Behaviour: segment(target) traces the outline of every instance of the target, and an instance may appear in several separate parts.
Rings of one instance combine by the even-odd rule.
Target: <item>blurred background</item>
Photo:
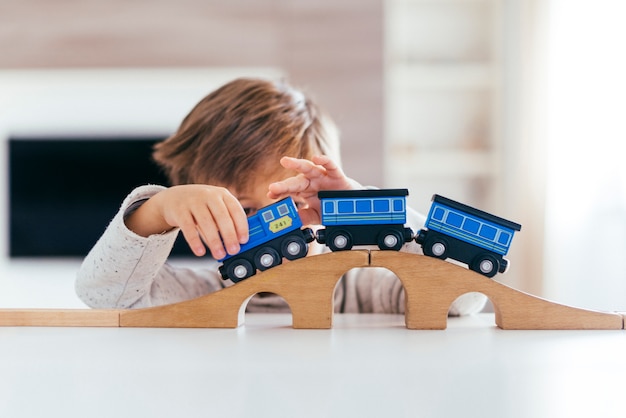
[[[626,169],[622,159],[626,128],[622,120],[626,90],[626,55],[624,51],[626,3],[618,0],[237,0],[227,2],[211,0],[56,0],[0,0],[0,131],[2,167],[0,189],[2,229],[0,269],[26,282],[33,276],[71,275],[130,189],[138,184],[163,181],[148,159],[150,144],[171,134],[194,104],[213,89],[237,76],[283,77],[311,94],[333,116],[341,131],[344,171],[367,185],[410,188],[410,205],[425,213],[435,192],[522,224],[508,256],[512,268],[495,279],[515,288],[567,304],[593,309],[626,310]],[[0,302],[10,305],[15,289],[9,282],[0,291]],[[37,292],[35,282],[26,292]]]

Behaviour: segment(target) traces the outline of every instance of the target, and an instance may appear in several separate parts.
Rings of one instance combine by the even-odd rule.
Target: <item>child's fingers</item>
[[[291,157],[283,157],[280,161],[284,168],[295,171],[302,174],[308,178],[311,179],[322,177],[327,175],[326,170],[322,165],[317,164],[310,160],[304,159],[299,159]]]
[[[223,252],[225,248],[227,253],[233,255],[240,251],[239,237],[235,223],[225,203],[220,201],[200,212],[194,214],[198,228],[206,243],[216,258],[221,258],[226,255]],[[214,249],[218,254],[214,253]]]
[[[206,249],[204,243],[203,243],[195,224],[194,221],[182,224],[179,226],[182,233],[185,239],[193,253],[197,256],[204,256],[206,253]]]
[[[225,203],[230,216],[233,222],[237,238],[240,244],[243,244],[247,242],[249,238],[249,233],[248,226],[247,217],[240,203],[234,198],[232,199],[226,199]]]
[[[363,187],[361,184],[352,179],[347,177],[340,166],[333,160],[329,157],[324,155],[314,156],[312,159],[313,162],[323,167],[329,184],[331,187],[341,189],[362,189]]]
[[[289,195],[296,195],[307,200],[314,198],[319,190],[333,190],[356,189],[361,187],[358,183],[346,177],[341,168],[337,163],[327,156],[323,155],[313,156],[311,160],[288,157],[283,157],[280,161],[282,166],[287,169],[299,173],[295,176],[272,184],[268,187],[268,192],[267,196],[272,199],[279,199]]]
[[[278,200],[284,197],[285,195],[285,188],[283,184],[282,186],[282,182],[278,182],[280,183],[273,183],[268,186],[268,191],[267,196],[269,199]]]
[[[223,258],[228,254],[237,254],[240,250],[240,244],[248,242],[248,227],[247,218],[243,209],[235,197],[225,189],[219,187],[189,185],[170,188],[171,196],[160,212],[165,222],[169,225],[179,227],[189,246],[195,255],[201,256],[206,254],[206,246],[210,250],[214,257],[219,259]]]
[[[223,242],[219,232],[218,226],[211,217],[209,212],[209,216],[195,214],[195,224],[196,232],[200,237],[211,253],[216,259],[220,259],[226,256],[227,252],[224,245],[228,245]],[[184,234],[188,242],[187,234]]]
[[[326,175],[332,177],[339,177],[344,175],[342,170],[337,163],[327,156],[324,155],[312,156],[312,162],[318,165],[323,167]]]
[[[305,191],[309,188],[310,180],[303,176],[299,175],[297,176],[288,178],[284,180],[270,184],[268,187],[268,197],[272,199],[278,199],[283,197],[289,195],[300,193]]]

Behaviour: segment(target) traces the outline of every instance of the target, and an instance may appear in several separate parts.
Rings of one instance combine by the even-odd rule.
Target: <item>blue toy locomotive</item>
[[[442,259],[451,258],[467,264],[469,268],[488,277],[505,272],[509,263],[503,256],[507,254],[515,231],[521,230],[521,225],[501,218],[441,196],[435,195],[424,227],[415,236],[411,229],[404,226],[406,222],[406,203],[407,189],[382,189],[377,190],[322,191],[318,192],[321,205],[321,220],[324,227],[318,230],[315,236],[310,228],[304,228],[292,199],[287,198],[263,208],[248,218],[250,240],[242,246],[239,253],[220,260],[223,264],[219,269],[222,278],[238,282],[255,274],[257,270],[263,271],[282,263],[282,258],[293,260],[306,256],[309,243],[316,239],[321,244],[325,244],[333,251],[349,250],[355,245],[376,245],[382,250],[400,250],[404,243],[414,240],[422,246],[425,255]]]
[[[255,214],[248,217],[249,233],[249,239],[247,243],[242,245],[239,254],[231,255],[219,260],[222,264],[219,269],[222,278],[238,282],[255,274],[257,269],[263,271],[282,263],[282,258],[293,260],[306,256],[308,249],[308,243],[314,240],[313,231],[309,228],[302,228],[302,223],[293,200],[289,197],[261,209]]]

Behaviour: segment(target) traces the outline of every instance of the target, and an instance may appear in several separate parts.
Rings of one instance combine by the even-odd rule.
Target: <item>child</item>
[[[117,214],[83,262],[77,276],[76,292],[87,305],[96,308],[137,308],[173,303],[214,292],[233,283],[221,279],[216,261],[207,257],[206,268],[198,269],[176,267],[166,262],[179,230],[196,256],[204,256],[208,248],[215,259],[237,253],[248,237],[246,216],[284,196],[291,195],[298,206],[303,224],[320,224],[318,190],[362,189],[357,182],[345,176],[339,165],[339,138],[333,122],[308,98],[285,83],[254,79],[236,79],[213,92],[200,101],[183,121],[177,133],[155,146],[154,157],[171,179],[172,187],[149,185],[138,187],[127,196]],[[404,313],[404,291],[398,278],[385,268],[352,269],[345,275],[335,293],[335,311],[340,312]],[[285,301],[277,295],[256,295],[247,305],[248,311],[289,311]],[[452,305],[450,313],[456,315],[478,312],[487,300],[481,294],[466,294]],[[409,209],[407,216],[409,226],[416,231],[423,225],[424,217]],[[409,243],[402,250],[420,253],[417,243]],[[312,243],[309,254],[322,252],[323,247]]]

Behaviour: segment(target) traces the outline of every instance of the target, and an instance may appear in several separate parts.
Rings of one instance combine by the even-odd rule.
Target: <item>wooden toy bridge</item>
[[[73,309],[0,309],[0,326],[172,327],[234,328],[243,324],[247,301],[260,291],[274,293],[284,298],[291,308],[294,328],[326,329],[332,327],[334,289],[342,275],[353,268],[383,267],[388,269],[399,277],[405,290],[406,304],[405,322],[408,329],[445,329],[447,325],[447,313],[452,303],[458,296],[470,292],[481,292],[490,299],[494,307],[496,325],[503,329],[624,329],[625,313],[591,311],[558,304],[514,289],[462,267],[435,258],[398,252],[357,250],[324,254],[305,258],[280,265],[220,291],[184,302],[149,308],[126,310]]]

